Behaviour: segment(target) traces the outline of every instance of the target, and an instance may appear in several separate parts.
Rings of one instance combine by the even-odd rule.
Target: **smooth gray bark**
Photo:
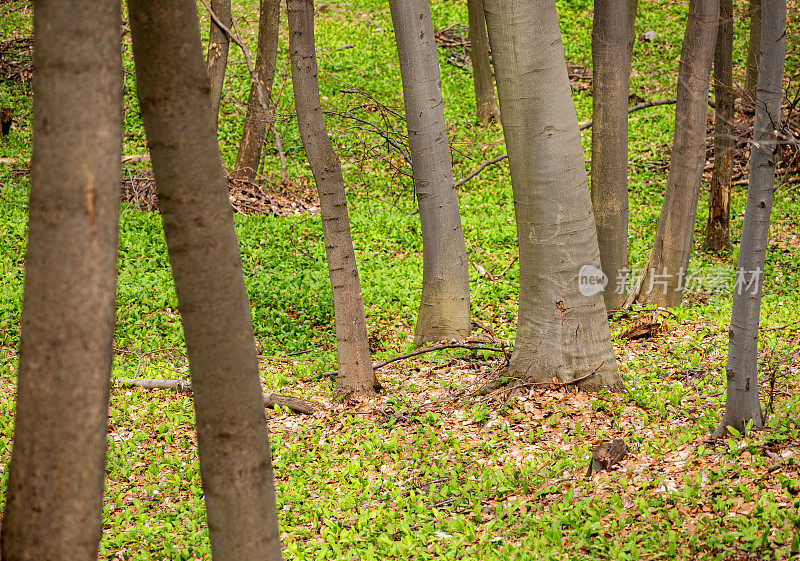
[[[269,111],[264,108],[259,97],[258,84],[252,83],[250,89],[244,126],[237,157],[235,175],[238,179],[253,180],[259,167],[263,145],[266,139],[267,125],[270,119]],[[276,68],[276,62],[279,34],[280,0],[261,0],[260,8],[258,41],[255,66],[255,70],[264,96],[264,102],[269,104]]]
[[[96,561],[100,537],[110,376],[113,348],[122,121],[121,114],[121,84],[120,3],[106,0],[91,2],[37,0],[34,4],[33,148],[25,286],[22,320],[15,429],[2,530],[2,558],[7,561],[61,559]]]
[[[337,396],[343,398],[351,395],[364,396],[375,395],[380,388],[371,363],[362,295],[350,229],[345,187],[339,158],[334,149],[325,127],[319,92],[314,32],[314,0],[287,0],[287,6],[293,87],[300,134],[319,194],[327,261],[333,294],[338,361]]]
[[[484,127],[492,120],[499,120],[500,112],[495,93],[489,51],[488,37],[486,29],[483,0],[468,0],[469,36],[476,104],[476,114],[478,122]]]
[[[470,333],[468,264],[447,138],[437,52],[428,0],[389,0],[402,77],[405,110],[415,189],[418,201],[423,241],[423,283],[421,301],[415,331],[415,343],[419,345],[444,339],[464,339]]]
[[[230,40],[223,30],[211,19],[210,23],[207,59],[207,69],[210,85],[210,94],[212,111],[216,129],[228,58]],[[211,9],[225,26],[230,29],[232,24],[231,0],[210,0]]]
[[[231,209],[218,148],[209,95],[209,81],[204,67],[196,6],[193,0],[128,0],[138,92],[147,137],[187,347],[194,397],[200,467],[214,561],[279,560],[281,555],[272,468],[253,329]]]
[[[584,267],[600,268],[596,231],[577,120],[567,73],[554,0],[527,0],[516,2],[501,0],[483,0],[496,73],[503,128],[508,150],[520,251],[520,298],[517,337],[509,368],[510,374],[534,381],[549,380],[556,376],[563,382],[585,377],[579,384],[582,389],[596,391],[603,387],[619,389],[621,384],[613,351],[603,298],[600,291],[582,290],[578,277]]]
[[[707,98],[718,23],[719,0],[690,0],[688,20],[682,48],[678,77],[675,130],[667,183],[659,221],[651,253],[637,297],[638,301],[666,307],[680,305],[691,253],[697,206],[705,160],[705,139],[707,120]]]
[[[620,309],[626,298],[628,218],[628,101],[632,43],[630,26],[633,19],[629,14],[629,3],[616,0],[595,0],[592,39],[593,83],[593,114],[591,178],[591,195],[597,230],[597,235],[602,269],[608,280],[604,296],[607,310]]]
[[[730,239],[730,197],[734,147],[736,139],[733,126],[735,93],[733,89],[732,77],[733,27],[733,0],[720,0],[720,20],[717,36],[714,59],[715,118],[714,123],[714,160],[710,191],[709,214],[706,228],[705,249],[714,252],[733,249]]]
[[[747,100],[752,103],[755,100],[758,77],[762,29],[762,0],[750,0],[749,4],[750,26],[747,63],[745,85],[745,91],[747,95]]]
[[[750,180],[743,224],[729,334],[729,347],[726,367],[727,383],[725,414],[715,436],[727,433],[727,426],[743,432],[748,422],[752,420],[754,429],[764,427],[759,400],[759,390],[757,369],[759,320],[769,222],[774,196],[778,141],[775,129],[780,120],[782,83],[785,54],[786,22],[786,0],[762,0],[762,18],[761,55],[756,100],[756,112],[750,160]]]

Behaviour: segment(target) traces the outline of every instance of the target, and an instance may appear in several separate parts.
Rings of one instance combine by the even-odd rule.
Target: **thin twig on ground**
[[[178,393],[189,395],[193,393],[191,381],[179,380],[120,378],[115,378],[113,383],[126,387],[138,387],[146,389],[167,389],[176,391]],[[296,413],[309,414],[313,414],[316,410],[316,405],[309,401],[294,397],[277,394],[263,393],[262,395],[265,407],[273,408],[277,406],[283,406]]]

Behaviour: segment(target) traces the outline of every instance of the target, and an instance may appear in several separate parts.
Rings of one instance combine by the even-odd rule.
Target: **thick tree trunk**
[[[508,150],[520,249],[520,299],[517,337],[509,369],[510,374],[536,381],[558,376],[561,381],[584,378],[579,384],[584,390],[619,389],[621,384],[611,343],[609,326],[600,286],[581,283],[580,277],[591,276],[595,281],[600,264],[596,233],[576,114],[571,96],[554,0],[527,0],[516,2],[501,0],[483,0],[496,72],[503,128]]]
[[[499,120],[500,112],[495,95],[489,52],[489,46],[483,4],[483,0],[468,0],[469,36],[476,104],[477,121],[484,127],[492,120]]]
[[[229,38],[221,28],[212,20],[210,24],[207,60],[207,70],[210,86],[211,104],[215,127],[216,128],[222,94],[229,50]],[[231,0],[210,0],[211,9],[219,18],[224,25],[230,29],[232,24]]]
[[[254,179],[260,163],[263,143],[266,139],[266,128],[270,118],[269,111],[262,106],[257,85],[253,82],[250,89],[245,120],[236,163],[235,177],[250,181]],[[276,67],[280,5],[280,0],[261,0],[257,51],[255,69],[263,94],[265,103],[269,103]]]
[[[633,56],[636,35],[635,26],[638,7],[638,0],[627,0],[628,8],[628,39],[627,52],[629,63],[629,75],[630,77],[631,63]]]
[[[34,2],[34,139],[29,214],[29,224],[14,441],[2,531],[2,557],[5,561],[59,559],[94,561],[98,554],[105,466],[106,436],[114,322],[121,144],[121,93],[120,4],[112,1],[87,2],[40,0]]]
[[[759,72],[759,64],[761,43],[762,27],[762,0],[750,0],[749,6],[750,24],[747,65],[745,83],[745,91],[749,102],[753,103],[756,97],[756,91]]]
[[[222,165],[220,160],[203,61],[195,1],[128,0],[138,90],[188,352],[196,416],[200,466],[214,561],[231,560],[278,560],[281,556],[272,468],[251,317]]]
[[[346,196],[340,162],[325,127],[319,94],[315,49],[313,0],[287,0],[290,42],[290,52],[294,94],[300,134],[319,193],[327,260],[333,294],[338,361],[337,394],[341,398],[352,394],[364,396],[374,395],[380,387],[371,364],[362,295],[350,230]]]
[[[423,282],[421,302],[415,332],[415,343],[419,344],[453,338],[462,340],[470,333],[468,263],[453,175],[444,117],[443,100],[436,47],[428,0],[389,0],[399,57],[414,181],[419,207],[423,241]]]
[[[631,42],[629,4],[618,0],[595,0],[592,39],[593,79],[593,108],[591,186],[591,197],[595,216],[602,269],[608,280],[604,294],[606,309],[619,309],[626,299],[628,216],[628,103]]]
[[[775,131],[775,123],[780,123],[781,92],[785,54],[786,22],[786,0],[762,0],[763,25],[753,140],[750,161],[750,180],[737,267],[737,277],[734,292],[726,370],[727,374],[727,385],[725,415],[715,435],[725,434],[729,426],[742,433],[748,421],[752,420],[754,428],[762,428],[763,422],[759,399],[759,389],[757,371],[757,354],[760,308],[766,249],[769,231],[769,221],[773,200],[778,141]]]
[[[707,121],[707,99],[719,14],[719,0],[690,0],[688,20],[679,67],[674,139],[664,200],[651,254],[637,297],[639,301],[667,307],[680,305],[692,246],[697,206],[705,158],[705,137]]]
[[[733,13],[733,0],[720,0],[720,20],[717,36],[714,59],[715,124],[714,129],[714,164],[711,183],[708,220],[706,230],[705,248],[713,252],[732,249],[729,232],[730,226],[730,197],[733,157],[735,142],[733,126],[735,94],[732,85]]]

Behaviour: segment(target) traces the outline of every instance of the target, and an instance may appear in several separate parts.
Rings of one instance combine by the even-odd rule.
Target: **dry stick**
[[[461,186],[477,175],[487,167],[503,160],[509,155],[505,153],[482,162],[478,167],[462,179],[455,183],[456,188]],[[630,107],[628,111],[629,114],[639,110],[651,107],[674,104],[676,103],[676,98],[644,102]],[[579,124],[579,130],[582,131],[591,127],[594,122],[590,120]]]
[[[114,378],[114,382],[119,385],[126,387],[138,387],[146,389],[169,389],[181,394],[191,395],[193,392],[191,382],[182,380],[149,379],[123,378]],[[315,404],[309,401],[294,397],[277,394],[263,393],[264,406],[273,408],[277,406],[281,406],[286,407],[292,411],[297,413],[308,414],[313,414],[316,410]]]
[[[475,344],[468,342],[453,342],[449,343],[441,343],[437,344],[404,354],[396,356],[380,362],[372,363],[373,371],[392,363],[426,353],[439,350],[447,349],[460,348],[478,350],[484,350],[496,352],[501,352],[506,354],[507,350],[503,348],[493,347],[485,345]],[[321,376],[333,376],[338,374],[338,370],[322,372]],[[498,341],[504,347],[505,347],[505,341]]]

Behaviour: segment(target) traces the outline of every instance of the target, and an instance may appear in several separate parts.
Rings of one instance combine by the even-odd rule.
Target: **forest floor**
[[[611,318],[616,355],[625,386],[622,393],[591,395],[558,385],[522,386],[514,383],[485,394],[474,393],[503,372],[505,354],[482,350],[441,350],[393,363],[377,371],[385,392],[373,400],[354,403],[333,402],[334,380],[323,373],[336,367],[333,312],[317,201],[294,118],[284,25],[274,98],[286,172],[272,138],[268,141],[262,174],[255,185],[228,182],[259,348],[264,391],[300,397],[317,404],[314,415],[298,415],[281,408],[267,410],[285,559],[320,559],[787,559],[800,551],[800,195],[797,150],[783,150],[764,277],[759,369],[767,429],[716,440],[709,438],[722,416],[733,275],[746,193],[748,114],[738,113],[740,136],[732,208],[733,251],[714,255],[701,251],[708,204],[704,193],[699,203],[692,267],[698,281],[679,308],[618,313]],[[384,140],[386,134],[405,146],[401,89],[388,6],[379,0],[344,0],[317,5],[317,36],[323,106],[346,175],[352,230],[361,277],[374,361],[413,351],[412,335],[421,286],[421,243],[408,162]],[[190,397],[172,392],[114,387],[111,398],[102,559],[206,559],[210,556]],[[188,379],[188,363],[157,205],[136,98],[129,30],[125,24],[124,163],[114,377]],[[31,139],[30,2],[0,2],[0,107],[14,108],[13,132],[0,140],[0,484],[5,489],[11,444],[24,267]],[[470,262],[474,334],[514,344],[519,273],[513,205],[507,161],[490,167],[458,189]],[[483,161],[505,152],[501,126],[475,127],[469,57],[464,39],[465,1],[432,2],[455,175],[463,178]],[[674,123],[674,106],[665,105],[630,114],[630,268],[644,267],[660,211]],[[656,31],[655,40],[636,42],[630,103],[673,98],[687,2],[655,0],[641,5],[636,34]],[[591,1],[557,0],[579,121],[591,119]],[[249,84],[241,53],[233,47],[218,132],[225,165],[234,163]],[[785,99],[795,135],[800,135],[800,3],[790,0]],[[611,470],[586,476],[592,450],[599,442],[619,438],[627,443],[629,454]],[[235,2],[236,23],[250,48],[255,49],[256,0]],[[743,7],[736,5],[736,81],[741,81],[748,26]],[[591,131],[582,133],[588,166]],[[209,20],[200,7],[204,38]]]

